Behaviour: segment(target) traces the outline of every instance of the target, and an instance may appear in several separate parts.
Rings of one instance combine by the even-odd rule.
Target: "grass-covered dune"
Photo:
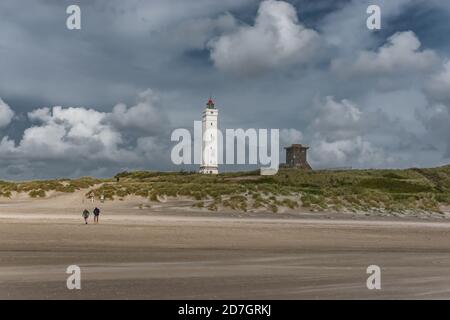
[[[142,171],[121,173],[112,179],[103,180],[87,178],[72,180],[38,181],[17,183],[7,182],[0,182],[0,196],[7,197],[13,192],[26,192],[32,197],[44,197],[48,191],[71,192],[82,189],[88,189],[86,196],[93,190],[96,196],[103,195],[105,199],[123,198],[129,195],[135,195],[147,198],[151,201],[156,202],[174,197],[184,197],[193,199],[196,207],[203,207],[213,211],[223,208],[228,208],[239,211],[260,210],[278,211],[280,207],[294,209],[301,206],[314,211],[365,212],[386,212],[407,213],[412,211],[439,212],[446,206],[450,205],[450,166],[437,168],[423,169],[389,170],[308,171],[303,171],[288,169],[281,169],[276,176],[260,176],[258,172],[225,173],[215,176],[202,175],[188,172],[154,172]]]
[[[26,193],[33,198],[45,198],[48,192],[53,191],[65,193],[72,193],[76,191],[88,188],[98,184],[106,182],[107,180],[96,179],[88,177],[85,177],[74,180],[67,179],[51,180],[44,180],[20,182],[12,182],[0,181],[0,197],[9,198],[15,193]]]

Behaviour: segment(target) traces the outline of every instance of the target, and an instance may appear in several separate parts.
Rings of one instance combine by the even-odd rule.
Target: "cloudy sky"
[[[88,0],[82,1],[38,0],[26,1],[2,0],[0,4],[0,179],[75,177],[84,175],[109,176],[126,169],[181,170],[170,162],[170,151],[174,144],[169,138],[173,129],[183,127],[192,130],[194,120],[198,120],[209,96],[213,96],[220,111],[220,128],[280,128],[282,145],[295,142],[311,145],[309,158],[313,167],[395,168],[436,166],[450,163],[450,2],[438,0],[294,0],[290,1],[222,0]],[[74,32],[66,28],[66,7],[78,3],[82,12],[82,29]],[[382,11],[382,29],[378,31],[367,30],[366,10],[369,4],[378,4]]]

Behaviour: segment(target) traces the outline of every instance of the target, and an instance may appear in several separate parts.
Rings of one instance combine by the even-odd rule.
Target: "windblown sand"
[[[139,199],[94,204],[82,199],[82,195],[76,193],[43,200],[21,198],[0,201],[0,299],[320,299],[398,299],[433,299],[450,298],[450,223],[436,220],[424,221],[400,219],[382,220],[356,216],[334,216],[302,213],[298,215],[251,215],[197,213],[168,206],[139,209]],[[66,286],[66,268],[70,265],[79,265],[82,272],[82,289],[70,291]],[[366,268],[370,265],[379,265],[382,271],[382,290],[368,290]],[[103,211],[99,225],[83,225],[80,211],[86,207],[91,210],[94,205],[99,205]]]

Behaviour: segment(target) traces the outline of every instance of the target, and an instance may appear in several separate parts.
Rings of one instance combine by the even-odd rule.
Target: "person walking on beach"
[[[98,224],[99,222],[100,209],[96,207],[93,212],[94,214],[94,223]]]
[[[83,212],[82,216],[83,216],[86,226],[88,224],[88,220],[90,213],[86,208]]]

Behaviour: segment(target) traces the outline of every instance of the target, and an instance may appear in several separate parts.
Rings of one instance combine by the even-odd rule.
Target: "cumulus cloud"
[[[433,99],[441,101],[450,102],[450,61],[447,61],[443,66],[442,70],[436,74],[434,74],[429,82],[426,87],[427,91]]]
[[[10,107],[0,98],[0,128],[5,127],[10,124],[11,121],[14,115],[14,113]]]
[[[311,124],[308,129],[312,136],[311,149],[311,159],[313,164],[318,167],[355,166],[361,166],[368,163],[372,166],[377,166],[388,163],[390,160],[385,157],[382,148],[377,147],[375,143],[369,140],[369,134],[376,125],[379,120],[378,115],[368,112],[363,112],[362,109],[353,102],[347,99],[338,101],[333,97],[329,96],[324,99],[316,101],[316,115],[315,119]]]
[[[167,126],[168,120],[165,113],[164,114],[159,106],[160,98],[151,90],[149,89],[139,94],[139,100],[136,105],[128,108],[125,104],[117,104],[113,109],[111,113],[106,116],[106,121],[110,122],[118,129],[124,129],[137,130],[152,134],[157,134],[164,130]]]
[[[83,160],[113,159],[118,156],[122,157],[125,156],[118,147],[122,142],[122,134],[109,125],[102,122],[107,114],[91,109],[81,108],[64,108],[57,106],[52,108],[44,108],[35,110],[28,114],[29,119],[35,123],[32,126],[24,131],[23,137],[17,146],[13,146],[9,140],[4,138],[0,146],[1,150],[4,152],[29,159],[62,159],[67,158]]]
[[[429,134],[429,141],[430,145],[433,145],[440,149],[444,149],[443,157],[450,158],[450,139],[447,137],[450,137],[450,108],[442,104],[436,104],[431,106],[425,110],[422,110],[418,115],[422,122],[428,130]]]
[[[311,57],[318,45],[319,37],[318,32],[306,28],[298,21],[296,9],[291,4],[281,1],[267,0],[261,3],[253,26],[244,25],[232,32],[221,36],[209,42],[209,46],[211,58],[217,68],[224,71],[228,71],[239,74],[259,74],[269,70],[307,62]]]
[[[303,135],[302,132],[296,129],[291,128],[289,129],[284,129],[280,130],[280,138],[281,146],[289,146],[287,145],[302,143],[303,139]]]
[[[321,102],[316,102],[317,115],[312,124],[312,127],[315,132],[319,132],[323,135],[331,131],[332,135],[328,138],[333,139],[340,139],[352,137],[357,133],[361,131],[362,128],[365,124],[362,118],[362,111],[352,102],[345,99],[339,102],[335,101],[334,97],[328,96]]]
[[[348,99],[337,100],[331,96],[316,101],[314,120],[306,129],[305,136],[309,139],[311,164],[317,168],[338,167],[373,168],[396,167],[409,167],[422,166],[433,161],[435,165],[445,164],[450,156],[450,145],[447,138],[450,134],[448,123],[450,119],[449,108],[441,104],[430,107],[426,100],[422,100],[422,96],[412,92],[407,95],[403,91],[393,93],[389,95],[379,94],[361,104],[356,103]],[[392,110],[390,105],[386,105],[386,98],[392,105]],[[408,112],[408,118],[401,115]],[[375,104],[378,108],[373,108],[370,104]],[[412,97],[418,101],[411,102]]]
[[[312,163],[320,167],[326,168],[339,167],[350,167],[354,165],[360,166],[369,163],[373,166],[387,162],[383,150],[375,147],[371,142],[364,140],[362,136],[358,136],[353,138],[333,141],[331,142],[323,140],[314,144],[314,147],[311,151],[311,155]]]
[[[380,128],[381,124],[388,122],[384,114],[377,111],[370,111],[363,107],[348,99],[338,100],[331,96],[321,99],[316,99],[315,106],[315,114],[314,119],[309,126],[308,130],[313,133],[315,137],[319,137],[325,138],[329,141],[335,141],[352,138],[370,133],[370,132]]]
[[[150,159],[159,158],[162,152],[161,139],[165,131],[158,130],[163,126],[168,126],[167,118],[163,112],[155,107],[153,103],[157,98],[153,91],[147,90],[139,96],[138,103],[130,108],[123,105],[116,105],[111,112],[101,112],[94,109],[79,107],[69,107],[65,108],[60,106],[40,108],[28,113],[28,118],[31,123],[30,127],[24,130],[23,135],[18,143],[6,136],[0,142],[0,162],[9,166],[17,166],[21,162],[28,162],[24,166],[33,171],[41,161],[56,162],[60,165],[67,164],[67,170],[76,170],[80,168],[95,170],[99,167],[137,165],[144,163]],[[28,172],[28,174],[37,174],[37,172]],[[71,171],[64,173],[71,176]]]
[[[439,60],[435,52],[431,50],[420,50],[421,46],[421,42],[417,37],[414,32],[410,31],[396,33],[387,39],[387,42],[375,52],[373,51],[361,51],[358,55],[355,62],[347,61],[340,59],[333,61],[332,65],[332,69],[344,71],[347,69],[354,73],[368,73],[372,74],[391,73],[410,71],[419,71],[428,69],[435,65]]]

